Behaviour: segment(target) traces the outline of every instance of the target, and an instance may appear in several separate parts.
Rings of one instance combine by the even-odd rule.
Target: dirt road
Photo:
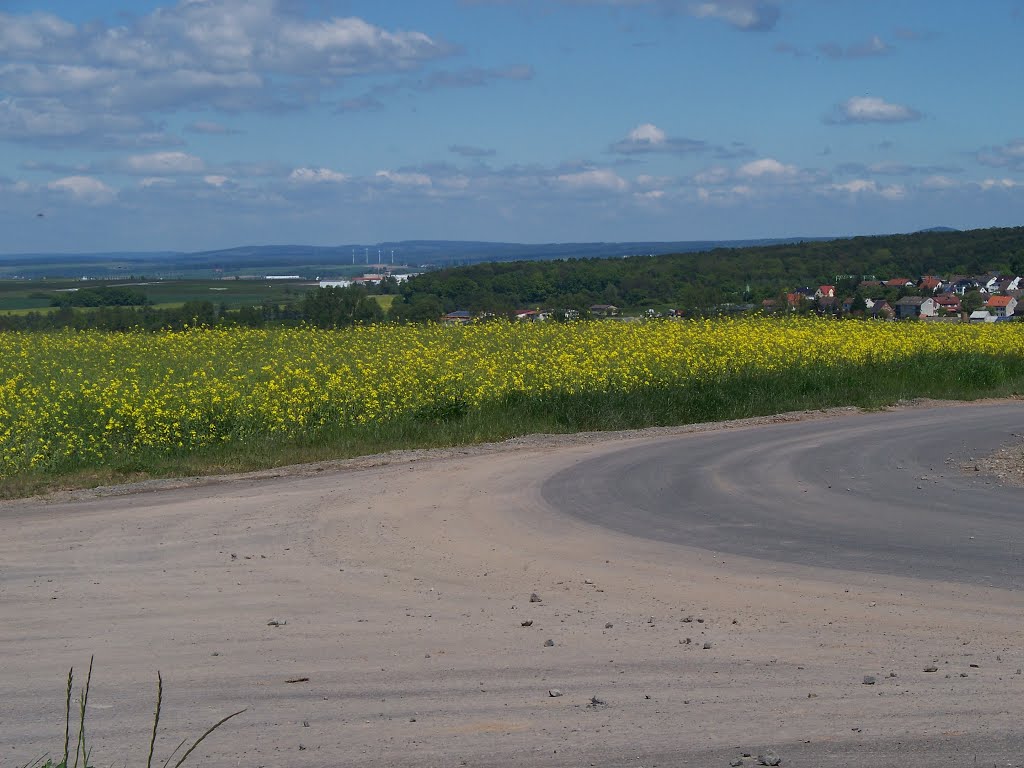
[[[725,766],[746,752],[746,766],[770,746],[787,766],[859,765],[1021,765],[1022,593],[972,582],[806,566],[691,546],[677,534],[669,542],[639,537],[586,520],[587,507],[565,511],[553,504],[551,478],[627,452],[638,456],[671,444],[675,455],[701,451],[718,430],[662,430],[618,436],[521,439],[501,446],[412,454],[132,493],[0,505],[0,766],[18,765],[63,745],[63,676],[96,656],[89,724],[96,765],[145,763],[157,668],[166,680],[159,761],[181,740],[236,709],[249,709],[202,744],[188,764],[227,766]],[[944,409],[940,418],[969,444],[969,426],[999,407],[1007,414],[1003,441],[1024,422],[1024,405],[1004,403]],[[870,424],[885,420],[851,411],[813,418],[837,433],[850,429],[871,446]],[[749,445],[807,422],[735,425],[729,432]],[[757,451],[740,469],[757,477]],[[989,493],[1020,495],[989,480]],[[899,471],[883,462],[870,472]]]

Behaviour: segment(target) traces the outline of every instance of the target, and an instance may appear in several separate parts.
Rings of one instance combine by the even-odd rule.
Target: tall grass
[[[65,727],[63,753],[61,760],[57,762],[45,755],[25,765],[21,768],[80,768],[95,768],[87,741],[85,724],[94,657],[91,657],[85,683],[79,694],[77,710],[77,732],[74,755],[70,754],[72,697],[74,676],[74,667],[69,670],[67,681],[65,709]],[[163,690],[162,677],[158,670],[157,696],[146,768],[152,768],[162,706],[162,696]],[[247,711],[243,709],[224,717],[205,731],[173,764],[173,768],[180,768],[196,748],[211,734],[229,720]],[[182,740],[164,761],[162,768],[168,768],[176,755],[186,742],[187,738]]]

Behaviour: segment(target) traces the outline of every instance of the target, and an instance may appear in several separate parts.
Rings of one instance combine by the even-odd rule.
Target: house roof
[[[1016,301],[1010,296],[991,296],[987,302],[987,306],[996,307],[1008,307],[1011,301]]]
[[[445,317],[452,318],[472,318],[472,312],[461,310],[448,313]]]
[[[885,286],[895,287],[907,285],[908,283],[912,284],[912,281],[907,278],[894,278],[884,282]]]
[[[906,296],[899,299],[896,303],[897,305],[908,306],[919,306],[929,299],[924,297]]]
[[[818,289],[819,292],[824,293],[835,292],[835,285],[821,285]]]

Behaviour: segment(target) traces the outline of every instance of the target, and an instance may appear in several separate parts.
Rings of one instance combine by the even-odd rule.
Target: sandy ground
[[[22,764],[63,745],[63,688],[69,665],[83,678],[90,654],[96,657],[88,727],[96,765],[145,764],[157,668],[164,674],[165,689],[158,765],[179,741],[238,708],[248,710],[205,741],[188,765],[247,766],[723,766],[747,752],[746,766],[770,746],[790,765],[1020,765],[1024,652],[1019,625],[1024,596],[1011,591],[776,564],[639,539],[598,528],[549,508],[538,491],[545,477],[583,460],[682,431],[660,430],[626,435],[515,440],[501,446],[408,454],[212,482],[184,482],[0,504],[0,766]],[[825,416],[854,424],[858,414],[843,410]]]

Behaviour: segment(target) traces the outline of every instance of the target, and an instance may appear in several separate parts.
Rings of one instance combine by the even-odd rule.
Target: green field
[[[232,309],[269,303],[283,304],[299,300],[317,284],[305,281],[227,280],[176,280],[154,281],[112,280],[0,280],[0,314],[24,314],[31,311],[51,311],[53,300],[71,291],[103,287],[126,287],[144,293],[153,305],[164,308],[179,307],[187,302],[206,301]],[[382,297],[378,299],[386,310],[392,297]]]

